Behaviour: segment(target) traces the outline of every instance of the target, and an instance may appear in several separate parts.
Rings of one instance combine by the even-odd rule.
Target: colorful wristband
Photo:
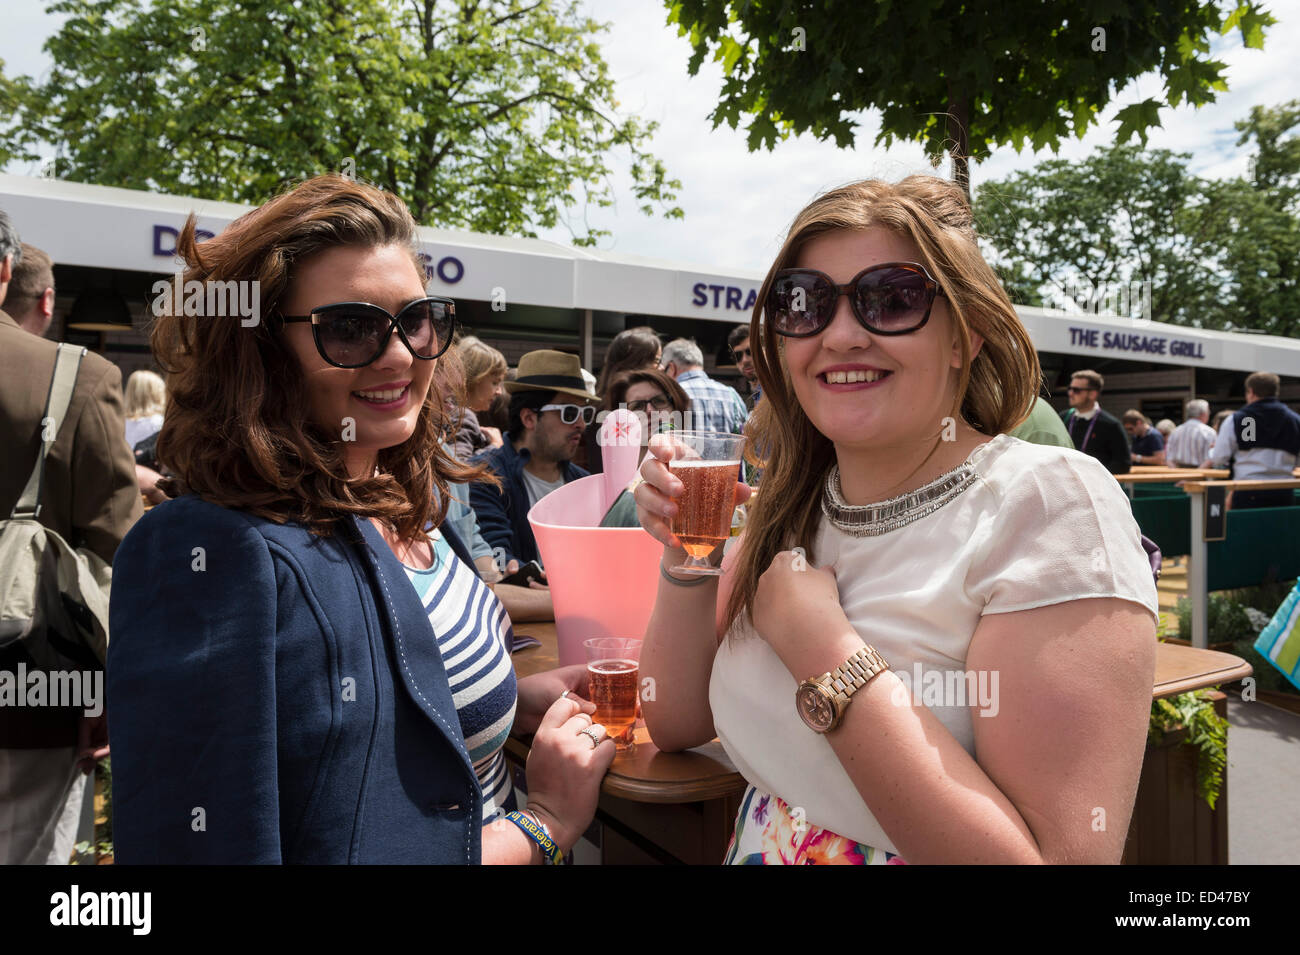
[[[528,817],[522,812],[516,810],[509,813],[504,817],[516,825],[541,847],[544,864],[560,865],[563,858],[563,853],[541,824]]]

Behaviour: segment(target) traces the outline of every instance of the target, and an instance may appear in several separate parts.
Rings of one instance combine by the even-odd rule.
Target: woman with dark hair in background
[[[604,406],[605,415],[622,407],[638,415],[642,423],[641,441],[644,447],[651,435],[664,431],[690,429],[690,399],[683,388],[668,374],[656,368],[644,368],[633,371],[625,371],[611,378]],[[597,439],[594,443],[598,468],[600,463],[600,450],[597,430]],[[603,420],[603,414],[594,426],[598,429]]]
[[[690,398],[678,383],[665,373],[655,368],[624,372],[612,378],[605,399],[606,412],[623,407],[643,417],[646,426],[643,430],[643,441],[648,441],[650,435],[667,430],[681,430],[687,427]]]
[[[663,347],[656,332],[650,326],[640,326],[624,330],[617,334],[608,347],[597,383],[596,389],[597,395],[604,396],[613,377],[622,372],[658,366]]]
[[[115,844],[119,861],[148,863],[536,863],[572,846],[591,820],[600,781],[615,752],[574,692],[584,689],[585,666],[516,680],[510,658],[511,628],[502,606],[474,572],[466,546],[444,522],[449,482],[491,478],[483,469],[459,463],[441,447],[449,389],[459,378],[451,300],[427,296],[415,253],[415,223],[400,198],[339,176],[321,176],[268,202],[199,245],[192,216],[177,243],[190,281],[255,282],[263,321],[252,323],[173,310],[159,317],[151,338],[156,359],[169,375],[169,401],[158,448],[181,495],[151,510],[116,552],[107,687],[115,787]],[[519,815],[501,748],[512,729],[536,733],[528,763],[529,817]]]
[[[609,344],[596,386],[596,394],[604,399],[614,378],[624,372],[658,367],[662,351],[662,345],[656,332],[650,326],[638,326],[619,333]],[[603,470],[598,439],[599,424],[595,423],[586,429],[584,436],[584,446],[586,453],[586,469],[591,473],[599,473]]]

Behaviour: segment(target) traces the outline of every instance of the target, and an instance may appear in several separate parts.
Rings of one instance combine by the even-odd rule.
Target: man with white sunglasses
[[[473,460],[487,464],[502,481],[500,490],[479,481],[470,485],[470,503],[477,516],[483,538],[504,561],[517,560],[522,564],[540,557],[526,513],[545,494],[589,473],[570,462],[581,442],[585,427],[594,421],[598,399],[587,391],[578,357],[549,349],[527,353],[519,361],[517,378],[503,385],[511,396],[508,437],[502,447],[483,452]]]

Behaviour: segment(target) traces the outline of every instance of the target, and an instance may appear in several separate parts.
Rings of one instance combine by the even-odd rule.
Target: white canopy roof
[[[505,303],[671,316],[738,323],[747,321],[763,275],[757,272],[719,271],[623,254],[575,248],[540,239],[516,238],[422,227],[418,231],[431,293],[487,302],[504,294]],[[252,206],[0,173],[0,208],[9,214],[23,240],[46,251],[56,263],[156,273],[174,272],[181,264],[174,254],[175,238],[189,213],[197,214],[197,228],[216,234]],[[1212,331],[1098,315],[1021,307],[1018,311],[1038,350],[1245,371],[1266,370],[1300,378],[1300,341],[1270,336]]]

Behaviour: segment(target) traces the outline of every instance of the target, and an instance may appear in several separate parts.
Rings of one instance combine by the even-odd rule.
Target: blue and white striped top
[[[433,565],[428,571],[403,566],[426,610],[442,656],[465,742],[483,793],[484,821],[516,807],[512,784],[503,749],[515,717],[517,690],[510,650],[514,635],[504,607],[470,567],[457,557],[442,534],[433,529]]]

